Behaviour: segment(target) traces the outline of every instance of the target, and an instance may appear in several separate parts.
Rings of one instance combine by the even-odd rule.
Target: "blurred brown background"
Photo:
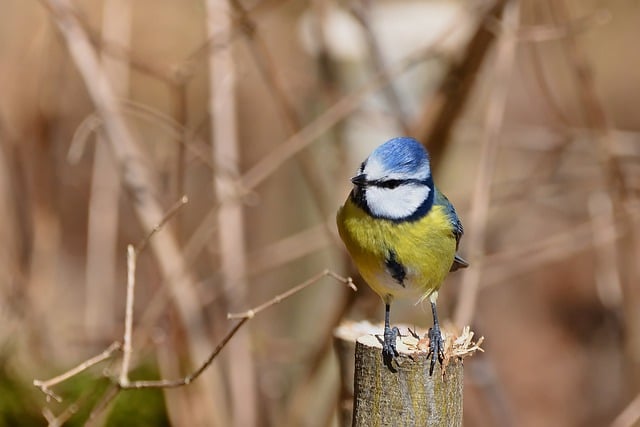
[[[182,0],[3,0],[0,4],[0,380],[0,425],[84,424],[94,409],[93,425],[138,425],[335,426],[339,418],[339,373],[332,347],[332,330],[342,319],[382,319],[382,303],[356,276],[357,295],[327,278],[253,318],[233,339],[202,378],[187,387],[162,391],[125,391],[102,410],[99,403],[109,387],[102,368],[118,373],[118,356],[54,388],[64,402],[49,401],[31,382],[60,374],[122,338],[126,284],[126,245],[139,242],[183,194],[190,198],[138,258],[131,379],[179,378],[197,367],[233,325],[226,313],[250,309],[327,268],[341,274],[355,274],[335,231],[334,213],[349,192],[349,177],[369,151],[393,135],[410,134],[430,147],[437,184],[455,205],[467,230],[460,249],[473,267],[450,277],[441,292],[440,314],[458,327],[468,324],[485,339],[484,352],[465,363],[465,426],[628,426],[640,418],[640,233],[640,142],[639,3],[627,0],[393,1]],[[392,320],[429,327],[430,313],[410,301],[393,304]]]

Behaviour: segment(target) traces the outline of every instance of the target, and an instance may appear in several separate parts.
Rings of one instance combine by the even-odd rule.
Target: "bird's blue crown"
[[[420,169],[429,168],[429,157],[425,148],[415,139],[408,137],[398,137],[389,140],[374,150],[369,158],[376,158],[385,169],[400,173],[413,174],[419,172]]]

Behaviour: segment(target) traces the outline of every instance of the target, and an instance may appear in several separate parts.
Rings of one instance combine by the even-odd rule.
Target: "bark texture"
[[[430,360],[425,352],[408,349],[398,338],[397,372],[392,372],[383,364],[380,344],[375,336],[367,335],[359,338],[356,343],[355,358],[353,426],[462,426],[463,390],[463,373],[462,362],[453,357],[446,369],[446,374],[444,378],[439,363],[434,371],[433,376],[429,376]]]

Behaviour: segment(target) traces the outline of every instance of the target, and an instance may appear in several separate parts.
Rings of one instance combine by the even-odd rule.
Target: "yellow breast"
[[[456,242],[450,221],[442,206],[434,205],[427,215],[417,221],[396,222],[372,217],[348,199],[337,215],[337,222],[339,233],[361,274],[373,290],[385,300],[390,300],[395,297],[406,296],[416,296],[425,297],[438,290],[445,278],[452,264],[456,248]],[[406,276],[402,284],[392,277],[386,262],[391,250],[395,255],[395,259],[405,268]]]

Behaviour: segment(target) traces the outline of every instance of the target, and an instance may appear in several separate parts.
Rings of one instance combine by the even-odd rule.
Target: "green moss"
[[[146,389],[144,390],[128,390],[119,394],[115,401],[115,405],[107,421],[107,426],[122,426],[126,425],[147,426],[169,426],[170,424],[165,409],[164,395],[160,389]]]
[[[135,425],[140,427],[149,426],[170,426],[166,410],[163,391],[160,389],[142,389],[140,390],[127,390],[120,392],[113,404],[113,407],[109,414],[106,425],[109,426],[116,426]],[[145,365],[131,372],[130,378],[134,379],[138,378],[143,379],[160,379],[157,371],[152,365]]]
[[[4,358],[0,358],[0,427],[19,426],[24,426],[26,427],[47,425],[41,414],[41,409],[38,403],[38,391],[20,378],[18,374],[9,368]]]
[[[54,401],[47,402],[45,397],[32,383],[33,379],[28,373],[24,374],[11,368],[6,358],[0,357],[0,427],[11,427],[16,426],[27,427],[48,425],[42,413],[43,408],[49,408],[53,414],[60,414],[77,401],[78,410],[64,425],[71,427],[84,425],[92,408],[98,403],[111,383],[109,379],[94,375],[90,372],[81,373],[54,387],[54,392],[63,398],[62,404]],[[106,426],[134,425],[139,426],[169,426],[163,393],[158,389],[121,391],[109,410]],[[149,379],[158,378],[157,372],[153,366],[145,365],[131,374],[131,378],[142,378]]]

